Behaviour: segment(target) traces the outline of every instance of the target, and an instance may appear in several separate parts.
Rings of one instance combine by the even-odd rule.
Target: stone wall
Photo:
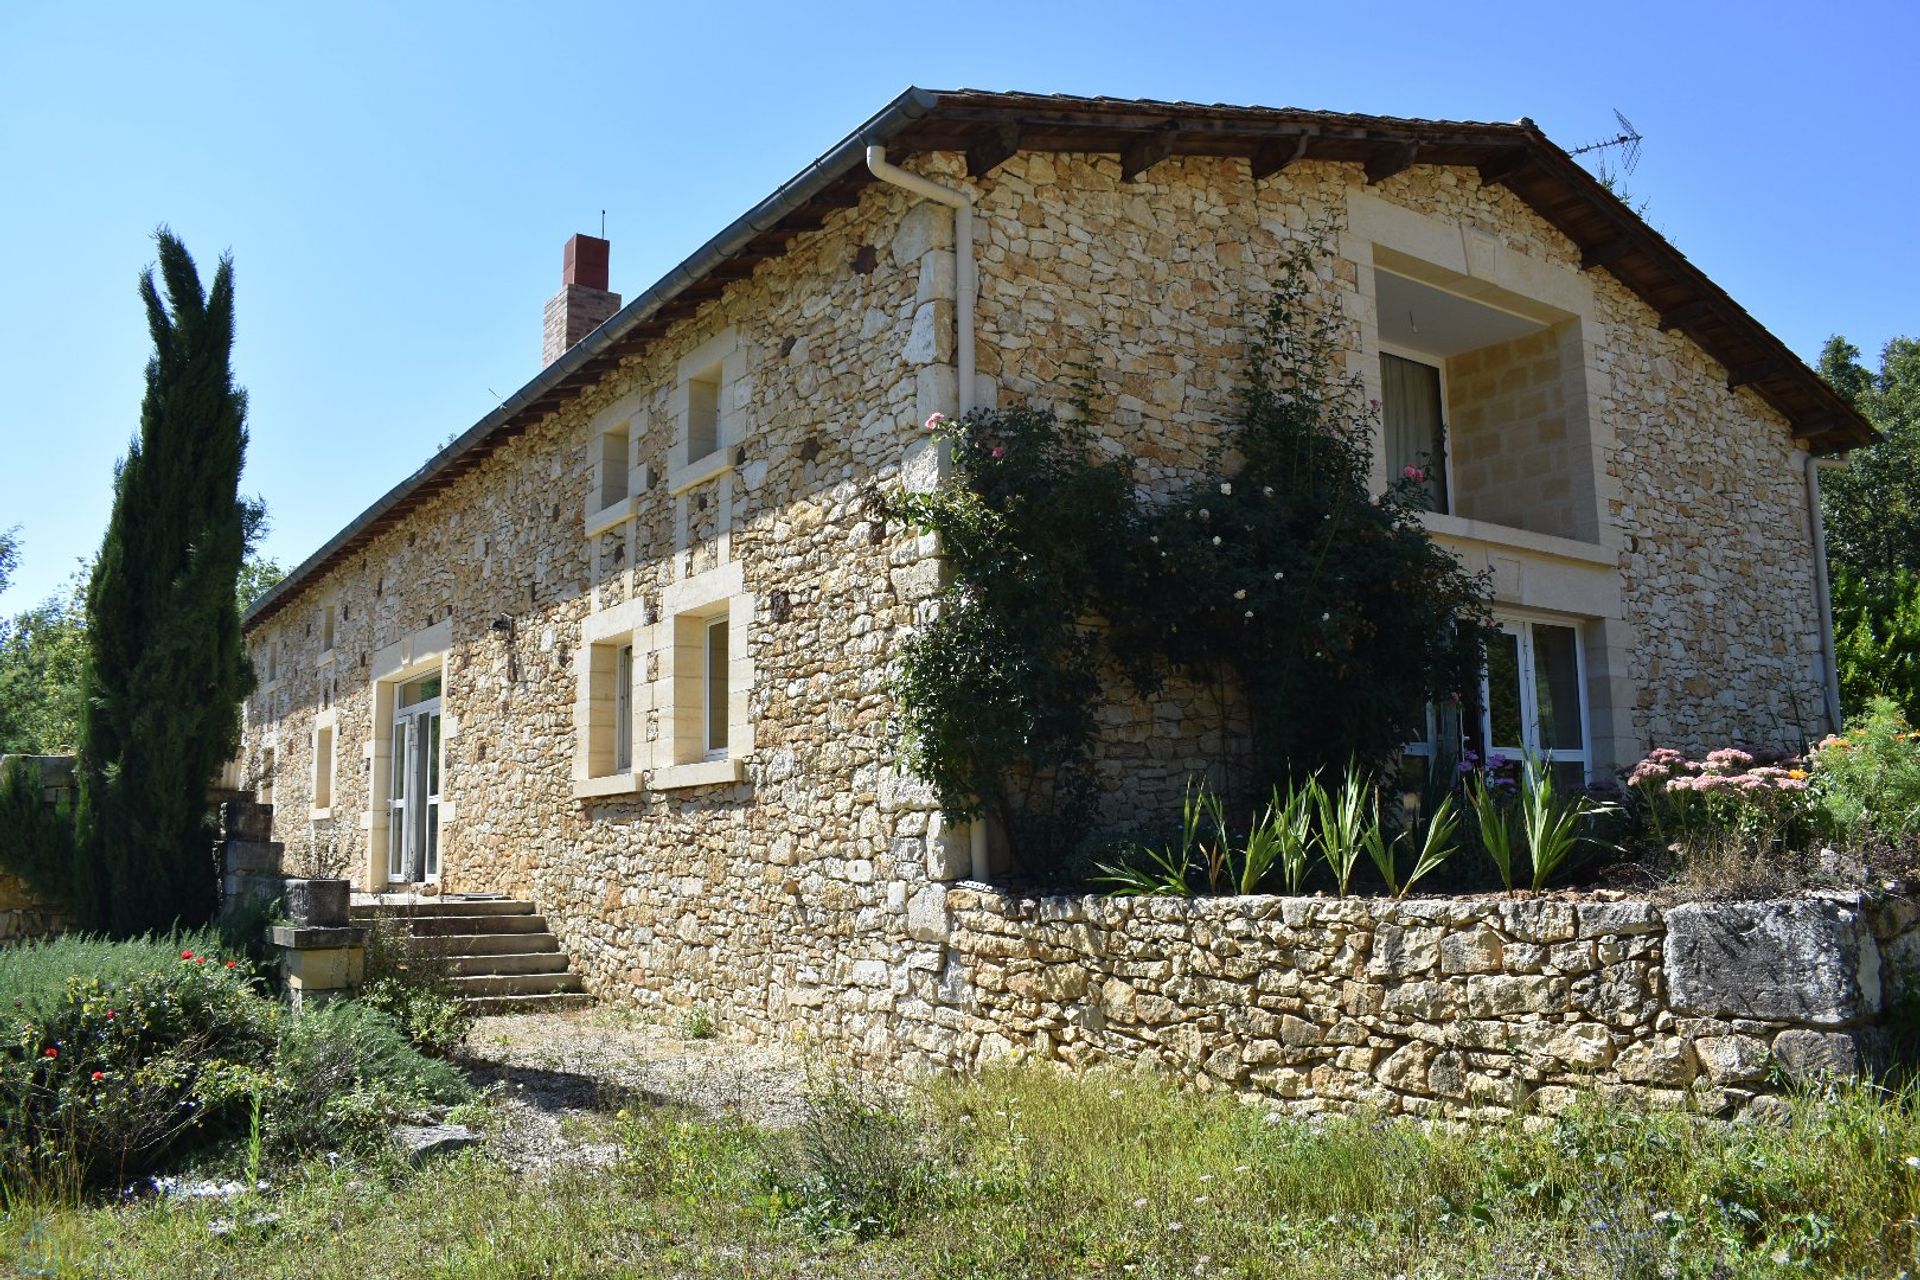
[[[1199,1087],[1250,1091],[1301,1111],[1360,1107],[1422,1115],[1487,1116],[1525,1109],[1557,1111],[1583,1089],[1717,1114],[1738,1113],[1779,1090],[1782,1078],[1857,1071],[1884,1051],[1886,1013],[1920,991],[1920,910],[1913,901],[1832,897],[1660,908],[1643,901],[1017,898],[965,886],[919,906],[917,938],[886,976],[907,1062],[922,1068],[967,1068],[1011,1054],[1081,1065],[1155,1066]]]
[[[0,874],[0,945],[59,935],[69,927],[70,922],[62,911],[48,906],[35,898],[25,883],[15,876]]]
[[[1574,539],[1597,541],[1597,515],[1594,504],[1592,459],[1585,436],[1585,414],[1569,403],[1585,396],[1574,321],[1466,353],[1446,361],[1449,430],[1454,483],[1453,510],[1463,517]]]

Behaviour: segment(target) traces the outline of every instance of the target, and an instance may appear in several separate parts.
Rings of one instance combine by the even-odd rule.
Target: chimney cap
[[[610,242],[603,238],[577,233],[566,241],[563,258],[563,285],[578,285],[605,291],[608,287],[609,277]]]

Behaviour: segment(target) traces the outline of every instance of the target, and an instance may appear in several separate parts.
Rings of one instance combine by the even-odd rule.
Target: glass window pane
[[[632,704],[633,646],[624,646],[618,649],[614,675],[615,739],[614,764],[616,771],[627,771],[632,765],[632,735],[633,725]]]
[[[394,725],[391,752],[391,790],[390,799],[396,802],[404,800],[407,793],[406,750],[406,724],[402,720]]]
[[[399,703],[401,707],[411,706],[440,696],[442,681],[440,675],[437,674],[404,684],[400,692]]]
[[[1577,650],[1577,633],[1573,627],[1537,623],[1532,626],[1535,690],[1539,719],[1539,744],[1544,749],[1579,751],[1583,748]]]
[[[427,768],[427,795],[438,796],[440,792],[440,755],[441,717],[438,713],[427,716],[428,726],[429,758]]]
[[[425,877],[434,878],[438,875],[437,843],[438,829],[438,803],[432,803],[427,807],[427,841],[425,855]]]
[[[1382,361],[1382,421],[1389,480],[1398,479],[1409,465],[1425,471],[1429,505],[1433,511],[1447,512],[1448,502],[1445,484],[1445,443],[1440,371],[1435,367],[1383,352]]]
[[[1584,787],[1586,783],[1585,765],[1577,761],[1559,761],[1551,763],[1548,767],[1556,791],[1562,794],[1569,794]]]
[[[722,619],[709,625],[707,633],[707,749],[709,753],[725,752],[728,746],[728,659],[729,655],[728,622]]]
[[[1519,635],[1503,630],[1489,641],[1487,656],[1488,708],[1491,724],[1492,742],[1488,744],[1489,750],[1514,752],[1523,746],[1519,650]]]

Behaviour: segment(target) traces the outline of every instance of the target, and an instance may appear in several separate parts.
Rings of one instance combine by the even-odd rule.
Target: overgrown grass
[[[312,1167],[254,1209],[166,1203],[12,1216],[0,1241],[0,1266],[94,1275],[399,1276],[906,1276],[1575,1277],[1896,1276],[1915,1270],[1920,1191],[1920,1131],[1912,1099],[1857,1089],[1803,1099],[1790,1125],[1731,1125],[1589,1105],[1561,1118],[1468,1131],[1357,1119],[1271,1121],[1263,1107],[1178,1093],[1159,1081],[1021,1070],[938,1087],[895,1106],[844,1089],[823,1094],[802,1131],[774,1132],[651,1109],[616,1118],[622,1156],[610,1170],[560,1169],[533,1181],[471,1153],[412,1175],[387,1162]],[[884,1215],[857,1209],[870,1191],[891,1208]],[[215,1218],[234,1220],[231,1231],[209,1234]]]
[[[221,941],[212,932],[200,931],[159,938],[119,941],[73,934],[14,946],[0,953],[0,1012],[36,1012],[65,999],[69,977],[76,975],[98,978],[103,987],[119,986],[140,975],[175,968],[182,949],[198,954],[218,952]]]

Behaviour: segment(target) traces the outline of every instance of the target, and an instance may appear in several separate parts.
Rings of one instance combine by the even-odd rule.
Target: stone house
[[[891,656],[938,582],[932,546],[877,515],[885,486],[936,484],[943,464],[921,425],[931,412],[1062,397],[1073,366],[1093,368],[1102,428],[1156,490],[1189,476],[1218,432],[1280,249],[1328,220],[1338,230],[1326,283],[1351,319],[1351,364],[1384,405],[1377,480],[1420,462],[1433,474],[1433,536],[1495,581],[1503,632],[1467,734],[1490,749],[1537,749],[1568,771],[1600,776],[1657,744],[1699,748],[1736,740],[1792,743],[1828,730],[1835,711],[1817,511],[1818,463],[1873,438],[1869,427],[1789,350],[1534,127],[1151,102],[910,89],[628,304],[609,290],[607,243],[575,236],[546,319],[545,369],[350,523],[256,605],[245,621],[261,684],[249,706],[246,768],[276,805],[275,836],[295,849],[332,832],[361,887],[502,892],[537,902],[596,995],[646,1004],[714,1001],[747,1034],[795,1026],[874,1056],[965,1019],[941,1013],[956,881],[986,866],[992,850],[943,819],[926,788],[900,771],[886,677]],[[1164,816],[1209,751],[1179,694],[1107,715],[1107,767],[1129,781],[1115,817]],[[903,1031],[905,1006],[934,1011]]]

